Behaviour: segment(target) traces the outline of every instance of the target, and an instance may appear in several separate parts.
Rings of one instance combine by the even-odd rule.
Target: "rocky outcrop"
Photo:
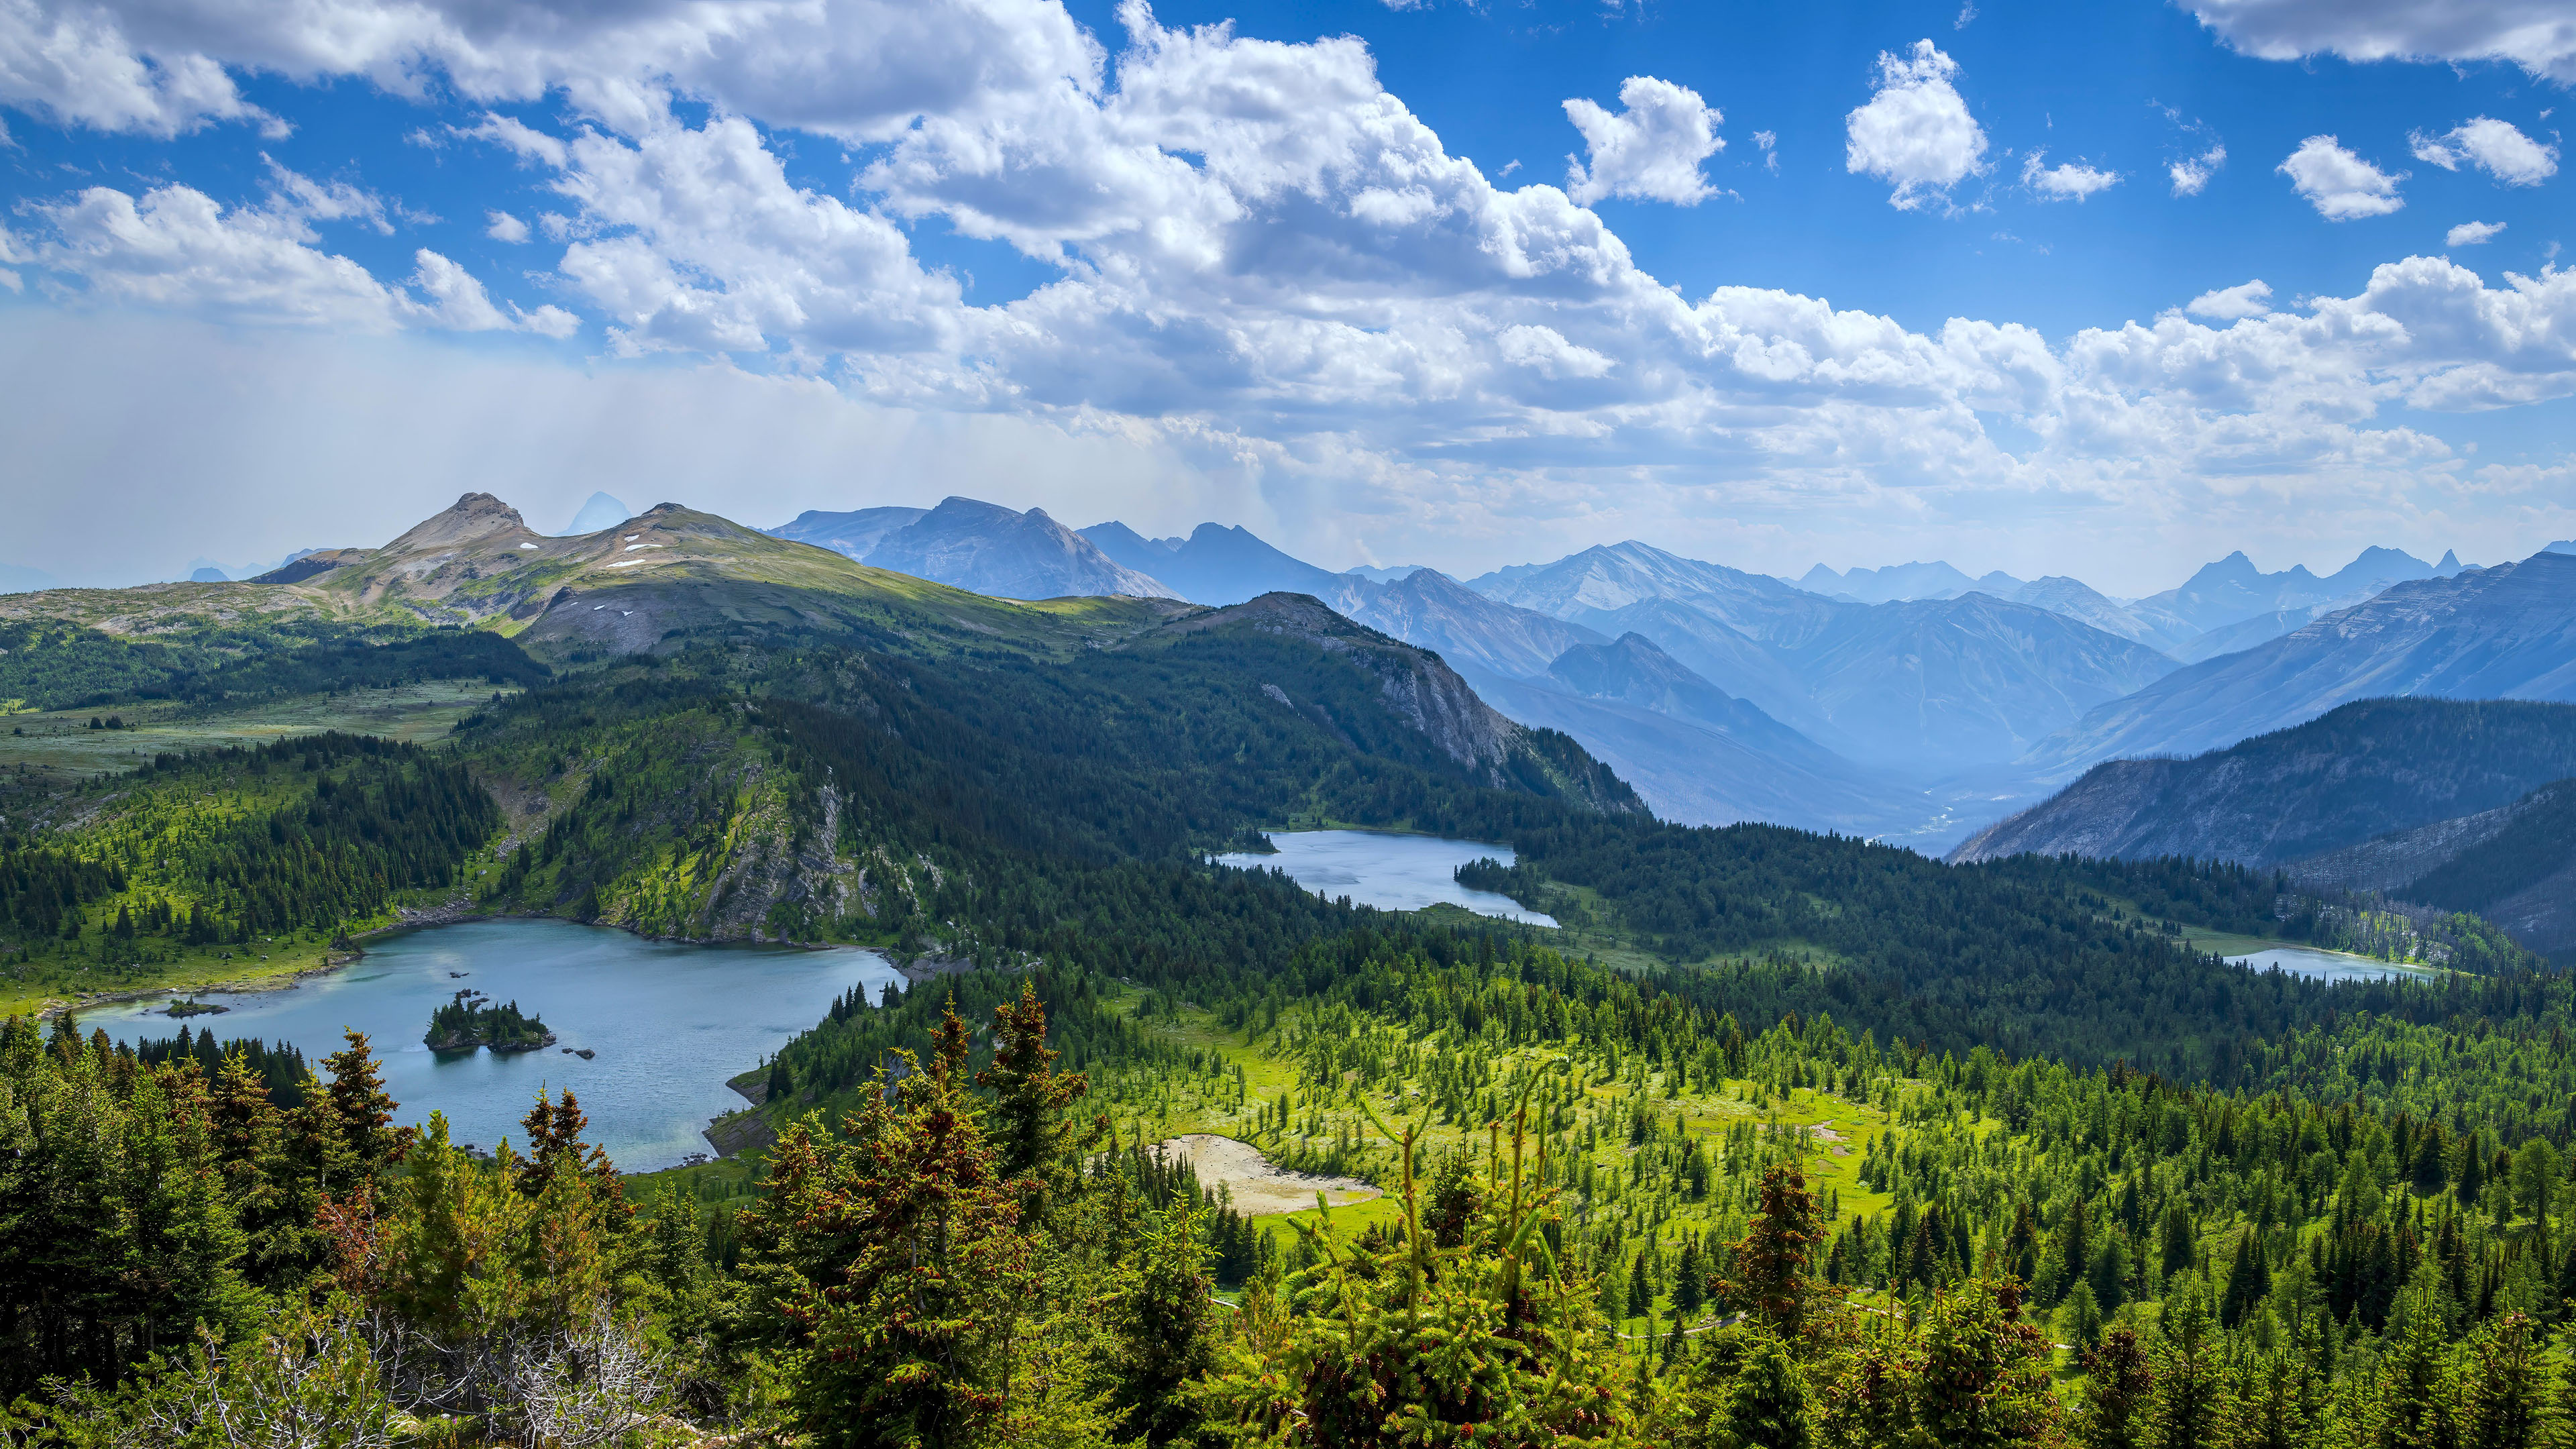
[[[753,831],[709,886],[705,933],[712,938],[738,940],[813,939],[822,923],[871,912],[861,900],[866,877],[857,862],[838,855],[832,847],[839,840],[844,803],[839,791],[828,785],[817,790],[823,818],[819,829],[801,840],[794,831],[764,830]]]

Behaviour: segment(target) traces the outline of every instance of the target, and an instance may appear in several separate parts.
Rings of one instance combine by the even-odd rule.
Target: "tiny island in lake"
[[[435,1008],[424,1043],[434,1051],[470,1050],[481,1045],[497,1053],[534,1050],[554,1044],[557,1039],[537,1016],[522,1014],[515,1001],[496,1006],[480,993],[469,989],[457,992],[452,1002]]]

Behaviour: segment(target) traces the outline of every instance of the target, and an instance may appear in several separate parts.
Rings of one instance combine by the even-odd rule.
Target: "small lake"
[[[2436,974],[2423,967],[2405,966],[2354,955],[2299,946],[2282,946],[2228,959],[2230,963],[2258,971],[2276,968],[2294,974],[2327,981],[2352,981],[2399,977],[2427,979]]]
[[[1526,910],[1502,894],[1464,888],[1453,877],[1457,867],[1488,856],[1510,866],[1517,856],[1506,846],[1415,835],[1368,831],[1325,830],[1269,834],[1277,854],[1232,853],[1213,857],[1218,863],[1240,868],[1281,870],[1310,891],[1329,899],[1347,896],[1354,902],[1386,909],[1418,910],[1437,903],[1449,903],[1491,917],[1552,927],[1557,924],[1550,915]]]
[[[84,1010],[79,1024],[124,1042],[174,1036],[182,1024],[226,1039],[250,1037],[293,1042],[321,1074],[321,1056],[340,1048],[344,1027],[366,1032],[403,1123],[422,1123],[433,1109],[446,1113],[454,1140],[490,1149],[505,1135],[524,1147],[520,1123],[540,1089],[572,1088],[589,1120],[588,1137],[628,1173],[668,1168],[692,1153],[713,1151],[701,1134],[709,1119],[746,1105],[725,1083],[821,1019],[838,996],[860,984],[872,1004],[903,979],[879,953],[865,950],[690,945],[647,940],[625,932],[550,920],[495,920],[416,930],[370,942],[361,962],[284,990],[201,994],[229,1011],[177,1020],[147,1011],[168,999]],[[542,1017],[559,1044],[525,1053],[431,1052],[421,1043],[432,1011],[464,987]],[[566,1046],[593,1050],[590,1061],[563,1051]]]

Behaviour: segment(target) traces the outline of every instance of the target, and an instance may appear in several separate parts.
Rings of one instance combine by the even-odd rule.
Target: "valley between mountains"
[[[1402,1443],[1401,1415],[1438,1404],[1448,1442],[1687,1444],[1849,1444],[2146,1442],[2130,1424],[2280,1425],[2226,1443],[2360,1443],[2403,1412],[2485,1423],[2481,1365],[2529,1362],[2576,1292],[2576,1064],[2569,1051],[2576,840],[2576,555],[2476,568],[2375,555],[2328,579],[2217,565],[2169,596],[2113,602],[2076,584],[1893,571],[1770,579],[1627,543],[1465,581],[1425,569],[1325,574],[1234,528],[1160,540],[972,503],[808,516],[769,532],[670,503],[559,537],[479,492],[380,547],[312,552],[255,578],[0,596],[0,1330],[8,1431],[79,1444],[287,1393],[350,1444],[596,1443]],[[116,1037],[82,1020],[186,990],[189,1008],[381,952],[385,932],[507,929],[690,946],[808,948],[896,966],[750,1060],[694,1061],[678,1020],[661,1068],[729,1079],[740,1101],[678,1168],[621,1173],[558,1075],[496,1151],[385,1091],[388,1039],[266,1040],[207,1014]],[[1225,863],[1301,830],[1408,832],[1475,847],[1455,879],[1556,923],[1380,907]],[[428,989],[451,1028],[477,993],[520,1007],[501,960]],[[544,1007],[545,1072],[589,1071],[578,1002]],[[2333,953],[2338,980],[2231,964],[2262,951]],[[2555,1360],[2514,1393],[2556,1404]]]

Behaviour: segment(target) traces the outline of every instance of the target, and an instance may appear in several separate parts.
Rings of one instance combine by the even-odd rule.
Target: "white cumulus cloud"
[[[2201,154],[2170,163],[2168,170],[2174,197],[2198,196],[2224,164],[2227,154],[2223,145],[2214,144]]]
[[[486,235],[496,240],[511,244],[525,243],[532,233],[527,223],[519,217],[505,211],[493,210],[487,213]]]
[[[1563,101],[1564,112],[1586,140],[1587,156],[1582,161],[1569,157],[1568,191],[1578,203],[1587,205],[1611,196],[1693,205],[1713,194],[1699,167],[1725,144],[1715,131],[1723,116],[1694,90],[1653,77],[1630,76],[1619,90],[1623,112],[1613,113],[1585,97]]]
[[[1173,465],[1319,503],[1300,516],[1398,519],[1432,540],[1564,503],[1570,480],[1602,479],[1597,496],[1659,497],[1660,519],[1726,514],[1802,528],[2070,499],[2115,515],[2264,521],[2297,496],[2343,497],[2457,469],[2449,446],[2384,411],[2494,408],[2576,394],[2576,271],[2487,281],[2438,257],[2389,261],[2353,293],[2274,312],[2259,282],[2221,289],[2149,322],[2054,339],[2020,324],[1956,317],[1928,330],[1773,287],[1725,286],[1692,296],[1647,272],[1602,217],[1553,185],[1504,189],[1386,90],[1365,44],[1346,36],[1295,44],[1162,23],[1130,0],[1115,54],[1043,0],[601,5],[545,13],[452,0],[304,0],[353,23],[338,57],[280,39],[267,8],[178,0],[134,0],[126,40],[294,77],[357,77],[424,101],[562,92],[566,105],[447,132],[467,208],[541,189],[544,207],[517,204],[564,300],[605,324],[613,351],[696,356],[712,376],[759,373],[955,428],[1030,421],[1029,436],[1117,436]],[[122,324],[82,296],[218,319],[306,323],[263,335],[507,326],[560,336],[576,325],[560,308],[514,311],[451,258],[413,249],[405,275],[376,277],[328,245],[329,226],[381,227],[400,214],[353,186],[276,175],[267,199],[230,207],[178,183],[131,194],[104,186],[11,213],[0,262],[101,330]],[[1885,180],[1899,206],[1927,204],[1985,166],[1986,140],[1956,89],[1957,66],[1928,43],[1882,60],[1876,93],[1849,117],[1851,171]],[[982,306],[911,247],[917,222],[1006,243],[1047,264],[1046,281],[1015,300]],[[2328,216],[2396,210],[2395,180],[2320,136],[2282,167]],[[817,131],[869,145],[856,193],[811,178]],[[52,312],[40,303],[0,309],[0,333]],[[1621,173],[1597,147],[1583,179],[1614,188]],[[846,448],[816,466],[845,481]]]
[[[2207,291],[2186,304],[2184,310],[2193,315],[2223,321],[2263,316],[2270,312],[2268,301],[2272,290],[2266,282],[2256,279],[2231,287]]]
[[[2487,117],[2477,117],[2440,136],[2414,132],[2409,138],[2414,157],[2452,171],[2468,163],[2508,185],[2535,186],[2557,170],[2557,148],[2537,143],[2510,123]]]
[[[2471,221],[2453,226],[2446,233],[2445,244],[2450,247],[2457,247],[2483,244],[2506,229],[2506,224]]]
[[[2054,167],[2044,167],[2045,149],[2032,151],[2026,158],[2022,173],[2023,183],[2045,200],[2081,200],[2117,184],[2122,179],[2117,173],[2095,168],[2080,162],[2064,163]]]
[[[2295,189],[2326,219],[2340,221],[2389,214],[2401,209],[2404,203],[2396,187],[2405,174],[2384,172],[2340,144],[2336,135],[2311,135],[2276,169],[2291,178]]]
[[[1946,199],[1948,188],[1969,176],[1983,173],[1987,138],[1952,81],[1960,69],[1954,60],[1924,38],[1905,56],[1884,52],[1878,58],[1878,79],[1873,99],[1847,114],[1847,170],[1894,183],[1891,205],[1911,210],[1936,197]]]
[[[518,330],[562,337],[577,329],[577,318],[549,305],[530,312],[494,305],[481,283],[442,254],[420,248],[405,287],[387,287],[356,262],[323,250],[314,223],[356,220],[387,231],[381,200],[347,183],[319,183],[271,162],[268,194],[261,204],[225,207],[198,189],[176,184],[147,189],[140,198],[103,185],[30,209],[44,224],[30,251],[55,295],[199,314],[236,322],[376,332],[414,325],[461,331]]]
[[[2239,0],[2183,0],[2192,14],[2236,49],[2263,59],[2293,60],[2323,52],[2358,62],[2386,60],[2446,61],[2505,60],[2535,76],[2576,83],[2576,28],[2561,0]]]

